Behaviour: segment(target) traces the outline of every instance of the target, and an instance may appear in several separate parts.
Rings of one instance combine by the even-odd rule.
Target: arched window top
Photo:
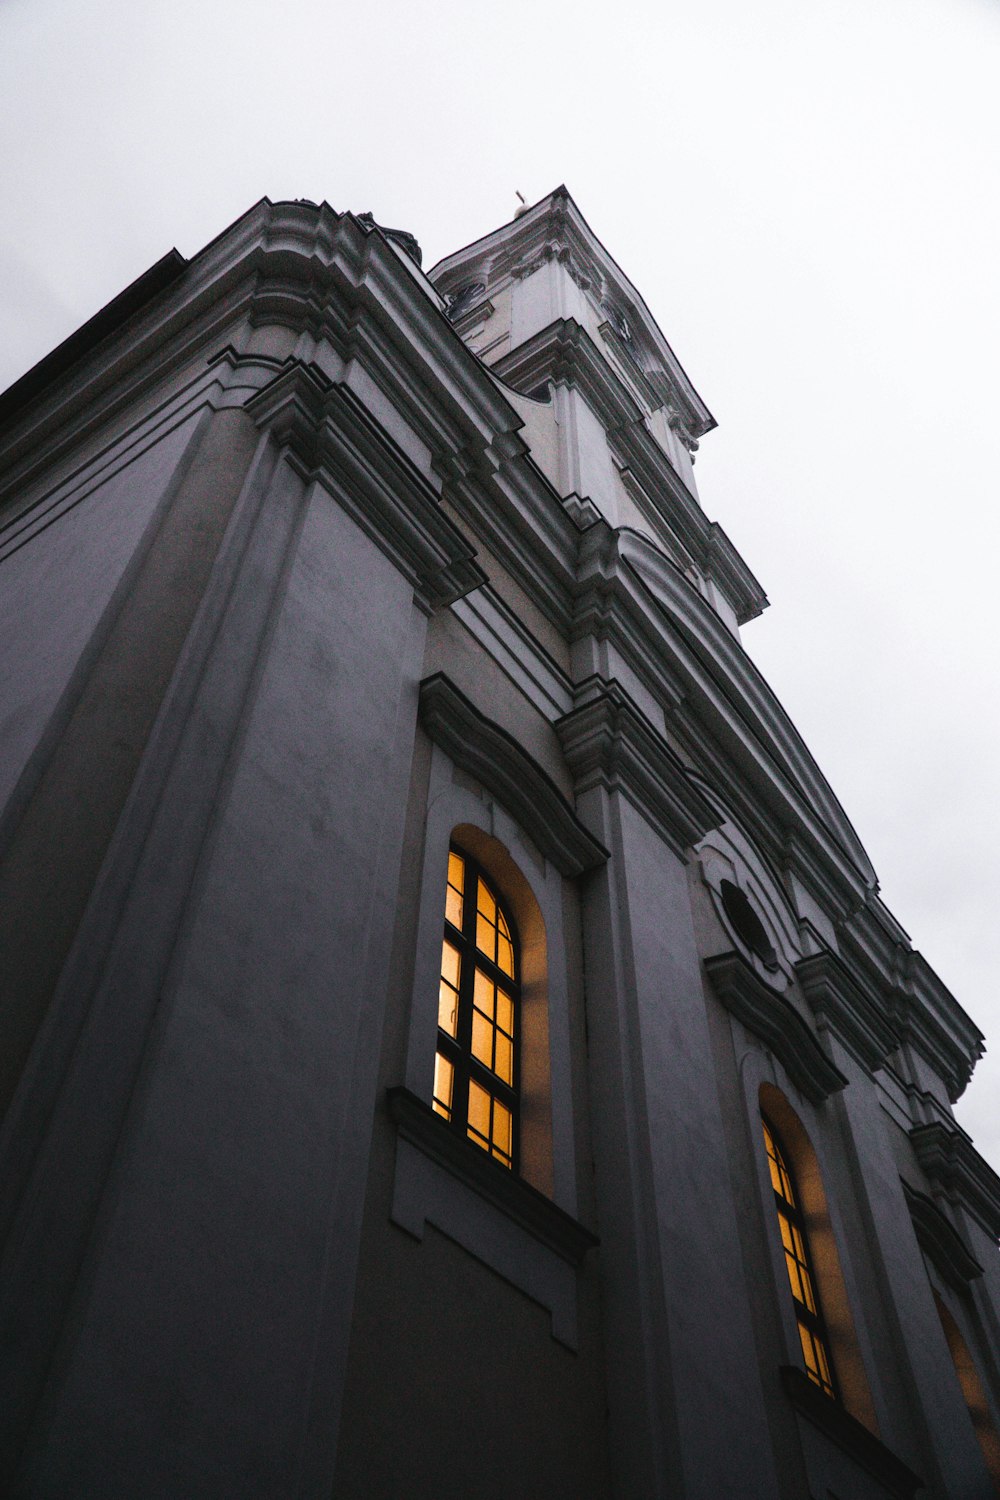
[[[761,1116],[771,1182],[774,1193],[787,1274],[794,1304],[798,1331],[806,1372],[811,1380],[830,1397],[838,1397],[830,1355],[829,1338],[823,1317],[808,1243],[805,1220],[795,1182],[778,1134],[766,1116]]]
[[[520,957],[517,930],[507,906],[480,864],[462,848],[454,844],[449,851],[438,1011],[438,1039],[435,1061],[433,1108],[448,1123],[508,1169],[516,1169],[518,1148]]]

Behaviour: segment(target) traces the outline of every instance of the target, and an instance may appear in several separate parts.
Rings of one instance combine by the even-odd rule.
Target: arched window
[[[762,1126],[787,1272],[794,1304],[799,1337],[807,1374],[812,1381],[831,1397],[837,1397],[830,1353],[829,1338],[822,1315],[799,1196],[779,1137],[767,1118],[762,1115]]]
[[[1000,1494],[1000,1439],[993,1424],[986,1394],[970,1351],[953,1316],[936,1292],[932,1290],[935,1304],[960,1385],[985,1462],[998,1494]]]
[[[519,943],[513,920],[477,862],[463,850],[452,845],[449,855],[439,993],[437,1042],[432,1106],[437,1114],[508,1169],[516,1169],[518,1149]]]

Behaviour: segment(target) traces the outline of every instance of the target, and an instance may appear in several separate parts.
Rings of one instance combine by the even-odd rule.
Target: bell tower
[[[766,595],[720,527],[705,517],[698,498],[693,462],[700,441],[716,424],[638,292],[599,242],[565,187],[561,186],[510,223],[441,261],[430,273],[456,330],[503,383],[523,419],[533,455],[567,503],[586,503],[611,526],[637,529],[663,548],[734,632],[766,607]]]

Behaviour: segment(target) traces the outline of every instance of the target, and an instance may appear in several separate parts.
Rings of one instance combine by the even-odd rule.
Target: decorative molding
[[[492,366],[494,372],[517,391],[527,394],[543,381],[578,388],[606,428],[619,428],[622,424],[641,421],[642,413],[635,399],[581,324],[571,317],[557,319],[507,353]]]
[[[1000,1179],[975,1149],[968,1135],[958,1126],[947,1126],[940,1121],[912,1128],[910,1138],[918,1163],[934,1186],[938,1188],[949,1202],[967,1211],[979,1224],[995,1243],[1000,1236]]]
[[[802,1369],[794,1366],[780,1366],[780,1374],[783,1388],[790,1401],[800,1413],[868,1472],[897,1500],[911,1500],[917,1490],[924,1488],[924,1481],[837,1401],[827,1395],[813,1383]]]
[[[346,384],[331,382],[318,367],[291,359],[273,380],[245,404],[249,414],[296,457],[300,473],[323,484],[411,579],[418,591],[434,605],[448,604],[486,581],[486,575],[474,560],[474,550],[459,529],[443,514],[433,489]]]
[[[709,525],[709,534],[700,562],[706,576],[713,580],[734,606],[738,625],[743,625],[760,616],[769,606],[769,600],[763,587],[733,544],[722,526],[713,520]]]
[[[840,958],[829,950],[804,957],[795,964],[796,977],[821,1030],[827,1027],[868,1071],[875,1072],[900,1045],[900,1039],[868,991],[856,982]]]
[[[589,496],[581,496],[575,491],[562,497],[563,508],[572,519],[574,524],[579,531],[585,531],[602,519],[601,512]]]
[[[984,1268],[968,1249],[958,1232],[932,1200],[900,1179],[918,1243],[946,1282],[961,1293],[967,1291],[970,1282],[983,1274]]]
[[[920,953],[913,950],[907,934],[880,899],[876,885],[863,892],[863,899],[837,921],[838,945],[853,972],[863,977],[864,982],[883,996],[886,1016],[902,1042],[913,1048],[945,1084],[952,1104],[961,1096],[984,1049],[984,1036]]]
[[[485,1152],[450,1129],[428,1104],[402,1085],[387,1089],[389,1111],[400,1136],[453,1175],[573,1267],[579,1267],[588,1251],[600,1244],[597,1236],[532,1186],[491,1159]]]
[[[966,1088],[978,1059],[985,1050],[982,1034],[919,954],[900,945],[895,956],[904,962],[905,970],[888,989],[890,1019],[902,1041],[913,1047],[945,1083],[950,1101],[955,1103]]]
[[[593,675],[577,687],[578,704],[555,725],[568,764],[574,776],[577,797],[596,787],[625,795],[678,853],[683,853],[721,821],[718,812],[689,779],[684,764],[657,730],[637,709],[616,680],[607,681]]]
[[[576,877],[609,859],[608,852],[581,823],[553,781],[505,730],[481,713],[442,672],[423,680],[420,689],[420,719],[426,731],[458,767],[477,779],[519,823],[546,857],[567,877]]]
[[[704,968],[715,993],[728,1010],[772,1051],[800,1091],[814,1103],[820,1103],[847,1085],[848,1080],[826,1055],[809,1026],[790,1002],[766,984],[741,955],[734,951],[704,959]]]

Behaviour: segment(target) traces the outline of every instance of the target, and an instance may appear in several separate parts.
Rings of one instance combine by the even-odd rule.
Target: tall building
[[[116,1500],[725,1500],[980,1500],[1000,1487],[1000,1183],[952,1117],[983,1038],[883,905],[870,861],[830,787],[739,639],[767,602],[759,582],[697,497],[692,456],[714,420],[635,289],[562,189],[424,275],[412,237],[322,204],[261,202],[192,260],[169,254],[1,398],[0,821],[3,1493]]]

